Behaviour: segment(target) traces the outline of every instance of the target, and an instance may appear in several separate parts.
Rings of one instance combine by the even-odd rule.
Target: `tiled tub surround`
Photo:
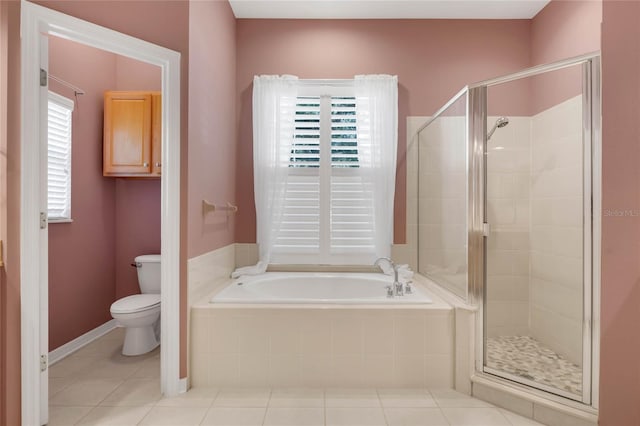
[[[467,286],[467,186],[466,123],[464,113],[467,98],[463,97],[454,103],[445,115],[439,117],[419,133],[417,142],[419,158],[418,178],[420,182],[418,197],[418,215],[417,220],[418,230],[418,271],[430,277],[450,291],[462,298],[466,298]]]
[[[240,387],[265,386],[308,387],[452,387],[454,378],[454,314],[452,308],[435,295],[430,294],[433,304],[404,306],[394,305],[348,305],[294,304],[265,305],[257,304],[210,304],[207,297],[191,308],[190,377],[193,386]]]

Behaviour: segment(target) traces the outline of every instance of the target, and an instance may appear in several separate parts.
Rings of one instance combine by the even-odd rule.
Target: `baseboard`
[[[49,353],[48,360],[50,366],[70,355],[76,351],[102,336],[111,331],[117,327],[117,323],[115,319],[113,319],[93,329],[71,341],[57,348]]]
[[[188,378],[180,378],[179,381],[178,392],[179,394],[187,392],[188,388]]]

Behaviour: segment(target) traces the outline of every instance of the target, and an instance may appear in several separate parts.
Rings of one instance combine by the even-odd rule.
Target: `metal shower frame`
[[[468,273],[467,302],[478,308],[475,325],[475,376],[496,381],[525,390],[530,393],[578,408],[586,406],[598,407],[600,320],[599,316],[600,296],[601,174],[601,104],[600,77],[600,53],[596,52],[561,61],[530,68],[505,76],[483,81],[464,87],[417,130],[418,134],[441,115],[458,100],[466,96],[467,160],[467,187]],[[583,218],[583,334],[583,378],[582,395],[579,396],[529,380],[485,367],[484,362],[485,351],[486,243],[485,231],[487,218],[486,189],[487,93],[489,87],[578,65],[582,65],[583,85],[583,201],[584,205]]]

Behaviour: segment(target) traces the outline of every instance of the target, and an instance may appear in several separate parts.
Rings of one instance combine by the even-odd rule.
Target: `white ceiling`
[[[550,0],[229,0],[236,18],[287,19],[529,19],[535,16]]]

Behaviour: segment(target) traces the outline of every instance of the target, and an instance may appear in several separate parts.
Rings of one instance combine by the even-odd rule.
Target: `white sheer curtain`
[[[358,145],[365,153],[361,158],[362,165],[360,169],[363,179],[373,188],[374,208],[375,252],[377,257],[390,256],[391,248],[393,241],[393,219],[397,150],[398,116],[398,101],[397,76],[383,75],[357,75],[354,82],[356,102],[357,133]]]
[[[253,151],[254,173],[254,193],[256,209],[257,241],[259,248],[259,263],[254,266],[239,268],[231,275],[235,277],[247,274],[257,274],[265,272],[270,260],[272,247],[277,236],[286,194],[287,176],[289,172],[289,165],[295,125],[295,111],[298,92],[298,78],[290,75],[276,76],[270,75],[254,76],[253,89]]]

